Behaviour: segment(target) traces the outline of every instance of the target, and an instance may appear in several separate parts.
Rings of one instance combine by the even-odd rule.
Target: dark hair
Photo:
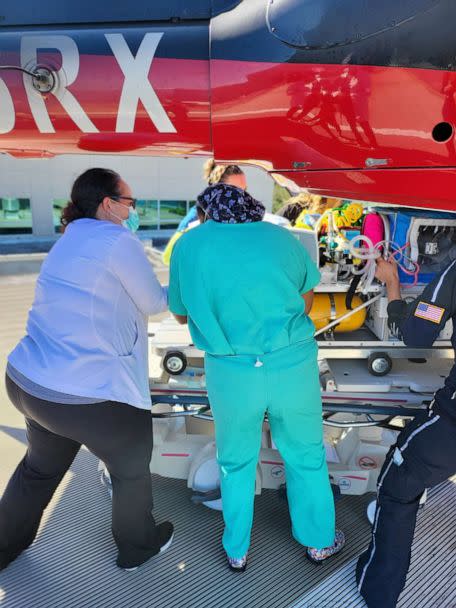
[[[281,207],[275,214],[289,220],[292,225],[294,225],[296,221],[304,209],[306,209],[306,206],[299,202],[295,202],[293,203],[289,203]]]
[[[235,165],[227,165],[225,170],[222,176],[221,181],[222,181],[226,178],[232,175],[242,175],[245,173],[244,172],[239,166]]]
[[[101,202],[107,196],[115,197],[120,195],[119,184],[121,178],[117,173],[108,169],[98,168],[94,168],[86,171],[77,178],[74,183],[71,192],[70,200],[62,212],[61,221],[62,226],[65,227],[74,220],[85,218],[94,218]]]
[[[281,216],[289,220],[293,226],[297,220],[302,211],[308,210],[314,199],[315,198],[321,199],[321,197],[315,197],[307,192],[302,192],[288,199],[280,209],[275,212],[276,215]]]

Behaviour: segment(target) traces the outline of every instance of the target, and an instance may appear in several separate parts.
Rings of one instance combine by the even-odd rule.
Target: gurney
[[[381,467],[387,452],[406,420],[413,417],[428,406],[436,389],[440,386],[452,363],[451,359],[435,358],[424,364],[421,359],[412,361],[397,358],[394,369],[388,375],[372,376],[361,359],[335,359],[331,362],[320,356],[320,377],[322,392],[325,447],[331,482],[336,493],[358,495],[374,492]],[[205,386],[204,368],[197,365],[200,353],[190,345],[184,346],[185,328],[168,319],[157,325],[150,325],[151,349],[156,349],[156,336],[174,335],[173,347],[186,349],[187,366],[179,375],[170,375],[163,368],[161,376],[151,383],[154,424],[154,449],[150,470],[161,475],[186,480],[193,500],[212,508],[221,508],[213,422]],[[262,442],[256,478],[256,492],[260,494],[263,489],[283,490],[285,479],[284,464],[274,444],[266,417],[264,422]]]

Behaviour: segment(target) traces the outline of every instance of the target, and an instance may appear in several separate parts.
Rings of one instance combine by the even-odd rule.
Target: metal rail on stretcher
[[[340,338],[332,340],[318,339],[319,351],[319,359],[343,359],[347,358],[356,359],[356,358],[363,359],[368,355],[375,352],[386,352],[391,358],[398,359],[419,359],[423,358],[452,359],[454,356],[454,351],[449,341],[439,341],[434,344],[432,348],[412,348],[405,346],[403,342],[398,340],[382,341],[369,336],[365,330],[360,330],[360,332],[355,332],[352,338]]]
[[[319,359],[366,358],[366,354],[381,351],[387,352],[393,358],[427,358],[450,359],[454,358],[454,351],[449,340],[435,342],[432,348],[426,349],[411,348],[406,346],[400,340],[388,341],[382,341],[368,335],[364,329],[359,331],[363,333],[354,332],[352,337],[332,339],[328,340],[323,338],[317,339],[319,347]],[[158,355],[162,356],[171,350],[180,350],[190,359],[204,359],[204,353],[193,345],[171,342],[166,346],[155,345],[154,349]]]
[[[454,351],[449,340],[437,340],[431,348],[422,349],[407,347],[401,340],[379,340],[369,328],[363,328],[347,334],[337,334],[329,337],[321,335],[316,338],[319,346],[318,360],[366,360],[369,367],[369,357],[373,366],[382,355],[389,360],[405,360],[409,359],[444,360],[450,361],[454,359]],[[167,358],[170,353],[181,356],[182,361],[194,361],[201,365],[204,358],[204,353],[190,343],[187,327],[179,326],[175,320],[170,318],[162,322],[157,330],[151,331],[153,350],[161,357],[165,371]]]
[[[334,393],[322,392],[323,423],[329,426],[344,427],[359,427],[380,425],[396,417],[414,417],[426,408],[431,399],[430,395],[401,393],[389,396],[369,394],[334,395]],[[151,391],[152,409],[152,417],[157,418],[168,418],[186,416],[190,416],[207,420],[213,420],[210,410],[210,403],[205,390],[179,388],[174,390],[165,385],[155,385]],[[365,420],[339,421],[335,422],[331,420],[332,414],[347,414],[386,417],[382,420]],[[154,406],[167,405],[174,407],[170,410],[157,412]]]

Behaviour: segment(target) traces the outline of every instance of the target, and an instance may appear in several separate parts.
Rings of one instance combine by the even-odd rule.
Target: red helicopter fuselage
[[[115,153],[143,155],[213,155],[219,160],[260,165],[285,185],[288,180],[311,191],[346,198],[440,209],[455,210],[456,158],[454,127],[456,120],[456,38],[453,34],[456,6],[451,0],[407,0],[401,3],[390,1],[368,7],[360,0],[213,0],[196,0],[193,8],[183,9],[184,1],[173,0],[150,7],[143,2],[127,8],[113,8],[104,0],[92,8],[87,0],[60,15],[52,2],[42,3],[39,17],[7,0],[0,26],[0,151],[19,157],[41,157],[72,153]],[[40,89],[33,75],[40,69],[51,78]]]

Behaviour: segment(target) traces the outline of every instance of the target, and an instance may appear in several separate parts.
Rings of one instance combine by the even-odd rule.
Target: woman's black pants
[[[42,515],[64,475],[72,463],[82,444],[105,463],[112,479],[112,533],[118,549],[117,565],[125,568],[138,566],[160,551],[157,530],[152,513],[153,506],[151,480],[149,466],[153,444],[151,412],[122,403],[108,401],[86,405],[74,405],[51,403],[29,395],[6,376],[7,392],[13,404],[25,416],[28,442],[27,452],[13,474],[0,501],[0,569],[4,568],[32,543],[36,536]]]

